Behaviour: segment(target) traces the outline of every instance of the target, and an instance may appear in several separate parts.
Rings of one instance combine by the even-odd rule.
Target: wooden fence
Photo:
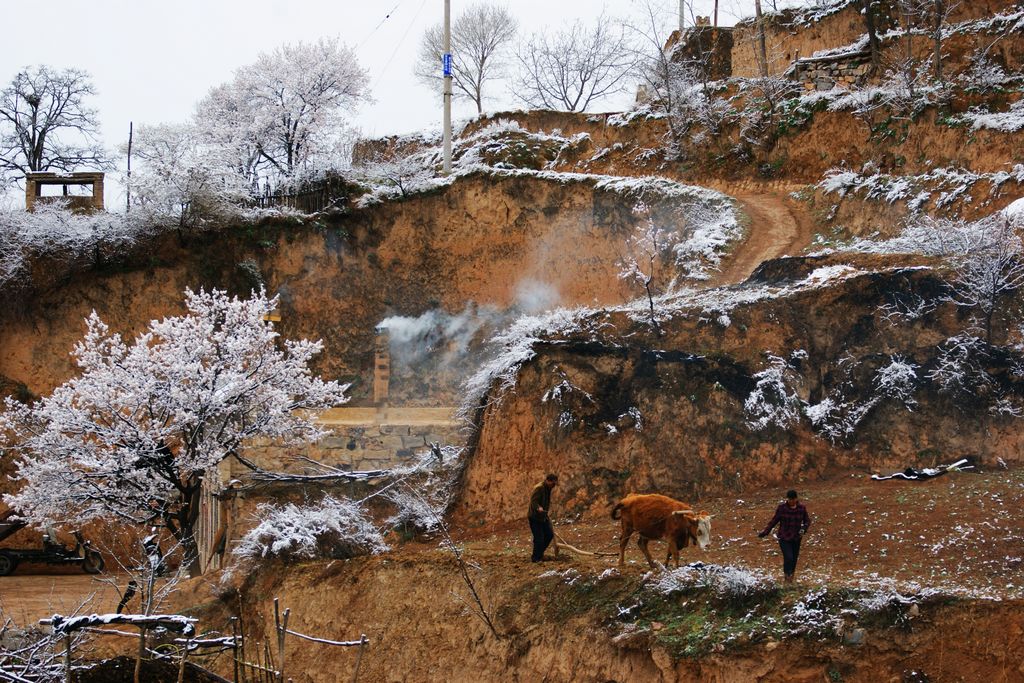
[[[345,208],[355,188],[353,184],[341,177],[331,176],[326,179],[306,184],[297,188],[282,188],[272,189],[268,184],[261,195],[254,200],[258,208],[287,208],[303,213],[312,214],[331,208]]]

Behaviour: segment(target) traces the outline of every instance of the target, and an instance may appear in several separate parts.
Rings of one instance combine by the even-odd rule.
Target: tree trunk
[[[872,73],[877,73],[880,66],[880,44],[877,33],[875,10],[875,0],[860,0],[860,4],[864,18],[866,31],[868,35]]]
[[[945,5],[944,0],[934,0],[934,15],[933,37],[934,43],[933,66],[933,71],[934,79],[938,82],[943,82],[942,63],[942,56],[941,52],[942,44],[942,28],[945,11]]]
[[[759,72],[762,77],[768,76],[768,66],[766,50],[766,43],[764,23],[760,0],[755,0],[755,14],[757,26],[758,56],[759,54]]]
[[[201,575],[201,563],[198,545],[195,535],[196,524],[199,518],[202,487],[202,478],[197,476],[184,489],[181,508],[174,516],[174,521],[177,526],[175,537],[181,544],[183,553],[183,563],[187,568],[190,577],[195,577]]]

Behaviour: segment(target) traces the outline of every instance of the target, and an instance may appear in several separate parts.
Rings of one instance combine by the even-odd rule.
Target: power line
[[[392,53],[385,64],[377,78],[373,83],[370,89],[375,89],[386,72],[400,48],[402,47],[408,35],[422,11],[427,1],[423,0],[402,36],[397,43]]]
[[[366,45],[373,36],[398,8],[402,4],[402,0],[399,0],[386,14],[382,20],[378,23],[358,46],[360,48]]]

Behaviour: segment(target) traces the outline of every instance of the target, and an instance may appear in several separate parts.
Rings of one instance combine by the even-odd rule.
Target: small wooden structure
[[[104,172],[80,172],[65,174],[49,172],[26,173],[25,183],[26,193],[26,211],[33,211],[37,204],[59,201],[66,201],[71,210],[84,213],[104,210]],[[56,192],[46,192],[45,188],[55,188],[62,188]]]

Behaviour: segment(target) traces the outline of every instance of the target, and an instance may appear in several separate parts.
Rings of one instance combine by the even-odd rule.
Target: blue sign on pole
[[[452,56],[449,52],[443,55],[443,77],[452,77]]]

